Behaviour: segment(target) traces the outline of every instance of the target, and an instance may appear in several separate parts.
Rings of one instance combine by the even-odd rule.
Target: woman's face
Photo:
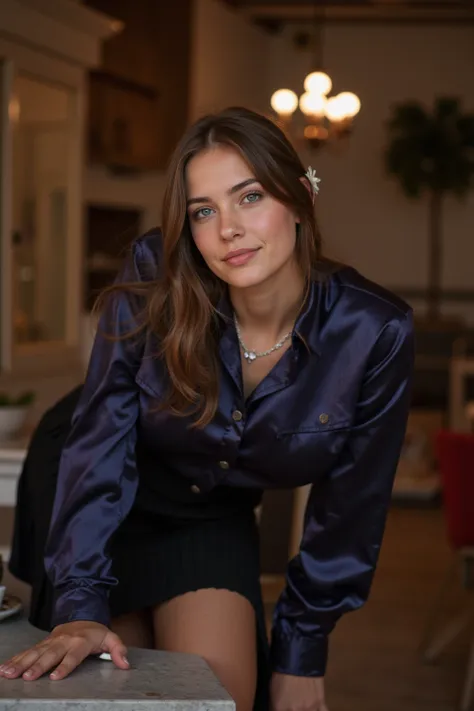
[[[294,269],[295,263],[296,218],[292,211],[265,191],[239,153],[233,149],[225,146],[217,146],[199,153],[191,159],[186,170],[187,211],[194,241],[208,266],[216,276],[235,288],[247,288],[262,284],[286,269]]]

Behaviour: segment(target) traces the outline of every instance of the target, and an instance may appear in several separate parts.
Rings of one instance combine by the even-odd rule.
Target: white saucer
[[[2,605],[0,609],[0,622],[16,614],[22,610],[23,606],[21,600],[17,597],[6,593],[4,597]]]

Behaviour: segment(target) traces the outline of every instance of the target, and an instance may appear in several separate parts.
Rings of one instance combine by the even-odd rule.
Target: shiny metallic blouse
[[[107,544],[133,505],[138,487],[136,448],[139,439],[159,462],[185,477],[196,500],[210,495],[221,484],[238,488],[292,488],[312,484],[299,554],[288,563],[286,587],[275,609],[272,638],[272,662],[274,671],[303,676],[321,676],[325,671],[329,634],[342,614],[359,608],[367,599],[380,548],[392,487],[407,420],[414,357],[412,311],[404,302],[346,266],[312,282],[308,302],[295,324],[291,347],[246,401],[243,394],[240,351],[232,318],[223,318],[219,347],[221,366],[219,407],[213,421],[203,429],[188,429],[189,421],[155,409],[167,383],[163,362],[150,356],[154,350],[150,337],[133,349],[127,340],[109,340],[99,333],[103,328],[118,335],[129,329],[134,317],[132,299],[121,294],[104,314],[93,349],[83,393],[73,419],[73,427],[61,459],[57,492],[45,564],[56,593],[54,624],[82,619],[109,623],[108,592],[114,583]],[[119,279],[124,281],[154,278],[158,270],[161,240],[159,231],[153,231],[136,241]],[[232,314],[228,300],[220,306],[224,316]]]

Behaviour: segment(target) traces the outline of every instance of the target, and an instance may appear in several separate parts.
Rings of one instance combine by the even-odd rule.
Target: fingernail
[[[123,656],[123,658],[122,658],[125,664],[129,666],[129,662],[127,658],[128,657]]]
[[[24,678],[31,678],[33,675],[33,671],[31,670],[27,670],[23,675]]]
[[[9,667],[5,669],[4,673],[8,675],[11,675],[15,673],[15,668],[13,667]]]
[[[51,679],[55,679],[58,678],[59,675],[57,671],[55,671],[51,673],[50,676]]]

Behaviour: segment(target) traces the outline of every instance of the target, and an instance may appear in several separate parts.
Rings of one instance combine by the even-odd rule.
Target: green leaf
[[[403,192],[410,198],[419,198],[424,191],[434,191],[452,194],[462,198],[474,185],[474,115],[462,113],[459,99],[455,97],[438,97],[430,114],[419,102],[411,100],[394,106],[387,125],[389,139],[384,158],[387,173],[397,180]]]
[[[29,405],[33,403],[36,398],[36,394],[32,391],[25,391],[25,392],[16,397],[0,391],[0,407],[24,407]]]
[[[26,406],[31,404],[35,401],[36,397],[35,393],[32,391],[27,391],[22,394],[16,399],[16,405],[19,406]]]

